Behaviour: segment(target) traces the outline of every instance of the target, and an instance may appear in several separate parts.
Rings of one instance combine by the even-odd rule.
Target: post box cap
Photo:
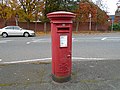
[[[75,14],[70,12],[62,11],[58,11],[56,12],[48,13],[47,16],[49,18],[59,17],[63,17],[74,18],[75,16]]]

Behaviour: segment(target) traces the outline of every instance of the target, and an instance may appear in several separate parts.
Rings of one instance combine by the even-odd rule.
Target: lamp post
[[[18,19],[19,17],[17,13],[15,17],[16,25],[17,27],[18,25]]]
[[[113,30],[113,26],[114,22],[113,18],[109,18],[108,21],[110,23],[111,27],[110,31],[111,29],[111,33]]]
[[[90,12],[89,17],[89,30],[91,30],[91,25],[92,27],[91,22],[91,16],[92,16]]]
[[[114,21],[112,17],[111,21],[112,25],[111,26],[111,31],[113,31],[113,25]]]
[[[120,23],[120,0],[115,4],[117,5],[117,9],[115,13],[115,22]],[[113,19],[112,22],[113,24]],[[112,26],[113,28],[113,25]]]

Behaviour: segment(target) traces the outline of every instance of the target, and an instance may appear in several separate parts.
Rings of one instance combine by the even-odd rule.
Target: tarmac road
[[[77,35],[73,35],[73,58],[72,67],[71,80],[66,83],[57,83],[52,80],[51,75],[51,62],[47,61],[47,62],[43,61],[22,63],[18,63],[10,64],[10,62],[14,62],[28,60],[46,60],[51,59],[51,53],[50,49],[51,45],[50,36],[43,36],[26,38],[22,37],[18,37],[0,38],[0,62],[0,90],[119,90],[120,88],[120,54],[119,56],[120,50],[120,34],[118,33],[108,33],[110,34],[89,35],[82,35],[84,34]],[[1,64],[3,62],[9,62],[9,64]]]
[[[73,59],[80,60],[98,60],[103,59],[101,60],[114,59],[120,59],[120,33],[107,33],[105,34],[79,34],[75,35],[74,33],[72,40],[73,39],[72,55]],[[51,36],[49,35],[44,35],[46,36],[31,37],[27,38],[23,37],[12,37],[4,38],[0,37],[0,62],[12,62],[28,60],[44,60],[51,59]]]

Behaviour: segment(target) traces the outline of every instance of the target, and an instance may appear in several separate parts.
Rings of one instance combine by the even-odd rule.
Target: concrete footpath
[[[25,63],[13,64],[1,64],[0,67],[0,90],[120,90],[120,60],[107,60],[105,61],[75,61],[73,62],[72,73],[72,78],[69,82],[65,83],[57,83],[52,81],[51,76],[51,63],[47,62],[43,63],[45,62],[40,63],[40,62]]]

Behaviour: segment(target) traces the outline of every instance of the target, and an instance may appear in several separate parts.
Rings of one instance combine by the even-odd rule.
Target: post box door
[[[71,58],[71,47],[70,43],[71,41],[69,37],[69,36],[68,32],[67,34],[64,34],[60,35],[60,39],[59,46],[60,50],[59,48],[60,52],[59,50],[60,53],[59,54],[60,58],[63,58],[65,60],[62,62],[67,61]]]
[[[66,74],[66,76],[70,74],[71,72],[70,73],[71,69],[70,71],[71,67],[71,43],[70,45],[71,41],[70,38],[69,33],[63,33],[65,34],[61,33],[59,35],[59,45],[58,49],[59,47],[58,51],[59,49],[58,53],[59,52],[57,64],[56,64],[58,68],[56,68],[57,70],[56,69],[57,73],[55,73],[59,75],[57,76],[65,76]]]

